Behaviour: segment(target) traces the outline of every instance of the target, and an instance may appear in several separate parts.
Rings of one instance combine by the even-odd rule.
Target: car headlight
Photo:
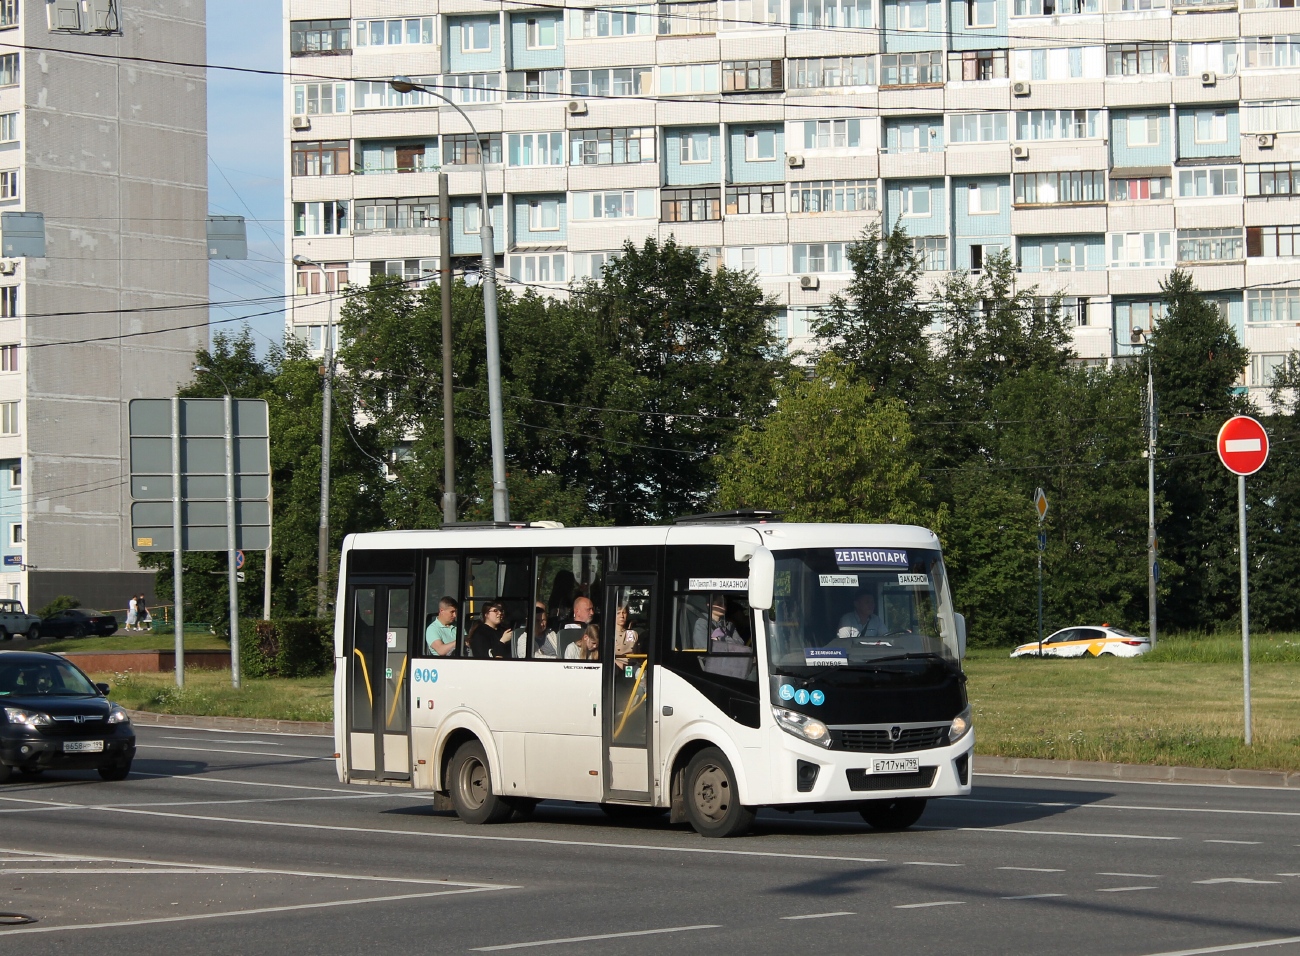
[[[949,744],[956,743],[968,734],[972,727],[972,714],[969,704],[963,711],[952,720],[949,731]]]
[[[777,724],[785,731],[799,738],[830,749],[832,741],[829,728],[821,721],[803,714],[782,708],[773,707],[772,712]]]
[[[129,723],[129,715],[127,711],[118,704],[111,704],[107,723],[112,724]]]
[[[48,715],[16,707],[3,707],[7,720],[11,723],[21,724],[33,729],[50,724],[51,720]]]

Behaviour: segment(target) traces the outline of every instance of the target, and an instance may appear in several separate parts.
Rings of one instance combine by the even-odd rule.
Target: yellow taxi
[[[1053,633],[1040,643],[1036,641],[1018,646],[1010,655],[1012,658],[1045,656],[1062,657],[1104,656],[1137,657],[1151,650],[1150,640],[1109,625],[1066,628]]]

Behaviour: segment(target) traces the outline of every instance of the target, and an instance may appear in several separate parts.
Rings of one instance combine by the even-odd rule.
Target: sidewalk
[[[334,730],[332,722],[300,721],[253,718],[222,717],[160,714],[150,712],[128,711],[133,724],[140,726],[163,726],[201,729],[332,737]]]

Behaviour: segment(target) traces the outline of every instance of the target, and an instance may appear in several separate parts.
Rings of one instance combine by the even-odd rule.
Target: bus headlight
[[[971,729],[972,725],[972,716],[969,704],[963,711],[952,720],[949,732],[949,744],[956,743],[967,735]]]
[[[821,721],[803,714],[782,708],[773,707],[772,712],[777,724],[785,731],[804,740],[830,749],[832,741],[829,728]]]

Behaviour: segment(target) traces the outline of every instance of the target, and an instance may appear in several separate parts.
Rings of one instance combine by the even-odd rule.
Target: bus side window
[[[584,597],[597,604],[603,591],[603,577],[605,566],[605,551],[592,548],[577,548],[538,554],[534,587],[535,602],[545,606],[547,617],[547,630],[555,633],[554,646],[557,659],[563,659],[566,647],[581,635],[584,622],[576,621],[574,616],[575,602]],[[537,659],[550,659],[550,645],[541,642],[544,653],[539,653],[539,641],[530,640],[530,657]],[[599,620],[600,607],[593,607],[591,621]]]
[[[483,620],[483,612],[488,604],[498,601],[506,608],[502,627],[516,632],[529,626],[530,555],[526,552],[506,553],[499,556],[470,556],[467,563],[466,584],[466,596],[461,612],[461,633],[466,636]],[[502,644],[501,659],[513,658],[513,640]],[[472,656],[466,639],[462,639],[462,656]]]
[[[437,633],[430,628],[438,616],[441,598],[448,597],[460,604],[460,568],[458,559],[429,557],[427,561],[424,591],[424,613],[421,626],[422,639],[418,656],[437,656],[432,645],[437,638]],[[458,637],[464,634],[464,621],[459,614],[454,626]],[[457,610],[463,612],[462,607]]]

